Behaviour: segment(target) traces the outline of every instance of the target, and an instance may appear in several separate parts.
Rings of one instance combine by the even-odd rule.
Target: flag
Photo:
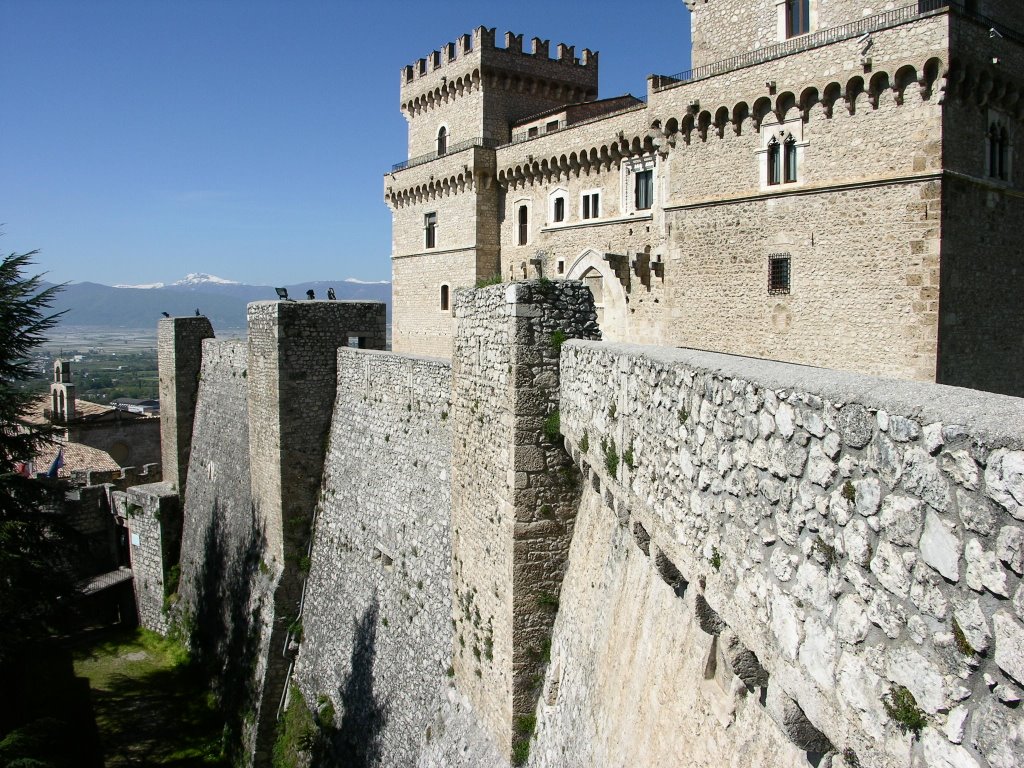
[[[57,455],[50,467],[47,473],[47,478],[57,478],[59,470],[64,466],[63,447],[61,447],[58,451]]]
[[[21,476],[28,478],[32,478],[32,467],[31,462],[15,462],[14,467],[15,473]]]

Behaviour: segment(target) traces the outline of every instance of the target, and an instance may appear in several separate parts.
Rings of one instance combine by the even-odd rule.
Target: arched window
[[[786,0],[786,37],[789,38],[808,33],[810,30],[810,0]]]
[[[449,311],[450,307],[449,290],[449,285],[442,285],[440,288],[440,307],[441,311]]]
[[[1000,129],[999,140],[998,175],[1001,180],[1008,180],[1009,176],[1009,134],[1005,126]]]
[[[784,183],[793,183],[797,181],[797,153],[796,140],[791,134],[784,142]]]
[[[518,245],[526,245],[528,242],[529,228],[529,213],[527,205],[520,205],[517,212],[518,220]]]
[[[767,180],[769,185],[777,185],[781,183],[781,147],[777,139],[773,136],[768,144],[767,153]]]
[[[1010,135],[1007,128],[999,118],[991,120],[986,136],[988,154],[987,159],[987,177],[1005,181],[1010,179],[1010,164],[1011,160],[1010,147]]]
[[[447,150],[447,128],[443,126],[439,130],[437,136],[437,155],[442,156],[446,154]]]
[[[993,122],[990,126],[987,136],[989,156],[988,159],[988,175],[993,178],[998,177],[998,169],[1000,152],[999,129],[997,125]]]

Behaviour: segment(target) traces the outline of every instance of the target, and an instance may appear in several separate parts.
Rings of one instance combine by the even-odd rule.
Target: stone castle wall
[[[161,442],[161,464],[165,480],[173,484],[183,493],[185,488],[200,367],[202,363],[202,341],[214,335],[210,321],[204,317],[164,318],[158,324],[158,368],[167,374],[160,376],[159,393],[163,412],[160,420]]]
[[[255,714],[260,708],[270,633],[271,571],[265,551],[265,533],[253,506],[250,472],[248,401],[249,377],[248,346],[246,340],[218,341],[210,340],[203,342],[203,356],[187,486],[184,496],[184,525],[181,556],[179,597],[174,614],[184,636],[190,638],[193,652],[204,668],[211,672],[225,712],[229,714],[229,735],[247,751],[253,746]]]
[[[182,516],[178,494],[171,483],[162,482],[136,486],[124,491],[115,491],[110,494],[114,513],[124,519],[129,539],[129,552],[136,603],[140,626],[165,635],[169,628],[168,597],[177,589],[169,572],[178,561],[182,537]]]
[[[360,747],[380,765],[412,765],[427,735],[430,721],[445,700],[451,657],[451,439],[450,364],[432,359],[344,349],[338,351],[337,396],[303,604],[303,640],[294,675],[308,703],[330,701],[336,713],[335,749],[354,758]]]
[[[573,281],[533,281],[458,293],[454,298],[459,327],[452,366],[442,361],[342,348],[337,351],[330,433],[311,549],[296,552],[295,575],[305,585],[299,617],[273,610],[274,569],[249,489],[246,421],[253,375],[247,344],[206,342],[187,497],[180,611],[200,649],[222,670],[221,694],[236,720],[229,724],[263,763],[276,720],[278,695],[269,696],[271,616],[284,629],[286,661],[298,646],[294,677],[310,706],[336,714],[324,733],[335,753],[395,766],[497,766],[529,746],[531,765],[676,764],[792,765],[849,749],[844,767],[906,765],[1002,766],[1020,750],[1014,704],[1024,683],[1024,520],[1022,400],[687,350],[571,342],[558,339],[595,333],[587,288]],[[885,704],[899,685],[911,692],[926,722],[918,740],[902,732]],[[570,455],[548,429],[563,432]]]
[[[650,556],[650,565],[691,604],[704,634],[716,636],[733,673],[753,692],[764,687],[766,710],[801,750],[824,751],[815,729],[837,750],[853,749],[863,765],[904,765],[913,758],[928,765],[1011,765],[1004,756],[1020,752],[1013,706],[1022,681],[1024,539],[1022,401],[934,385],[918,385],[691,351],[570,343],[562,357],[562,428],[607,509]],[[917,742],[900,731],[883,703],[897,685],[911,691],[928,722]],[[590,696],[611,695],[596,682]],[[556,625],[555,649],[562,639]]]

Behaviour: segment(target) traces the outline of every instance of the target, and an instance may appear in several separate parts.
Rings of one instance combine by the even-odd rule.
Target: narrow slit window
[[[449,289],[449,285],[442,285],[440,288],[440,309],[443,311],[449,311],[450,307]]]
[[[437,216],[436,212],[426,213],[424,219],[425,247],[429,249],[435,248],[436,243]]]
[[[443,126],[438,130],[437,141],[437,155],[442,156],[446,154],[447,150],[447,128]]]
[[[791,278],[791,256],[787,253],[781,254],[772,254],[769,258],[768,292],[772,295],[785,294],[790,294]]]
[[[520,205],[518,208],[518,245],[522,246],[528,244],[528,220],[529,214],[527,205]]]

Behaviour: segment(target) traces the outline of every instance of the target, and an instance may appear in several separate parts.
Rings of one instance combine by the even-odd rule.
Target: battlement
[[[460,62],[475,55],[479,57],[488,52],[495,51],[522,56],[528,59],[558,63],[568,67],[597,69],[598,53],[585,48],[577,59],[574,47],[561,43],[556,44],[554,57],[550,57],[550,41],[531,37],[530,51],[524,51],[523,46],[524,35],[506,31],[504,38],[504,47],[498,47],[496,29],[481,26],[474,29],[472,34],[463,34],[453,42],[449,42],[420,59],[401,68],[400,73],[401,85],[403,89],[408,85],[427,77],[453,63]]]

